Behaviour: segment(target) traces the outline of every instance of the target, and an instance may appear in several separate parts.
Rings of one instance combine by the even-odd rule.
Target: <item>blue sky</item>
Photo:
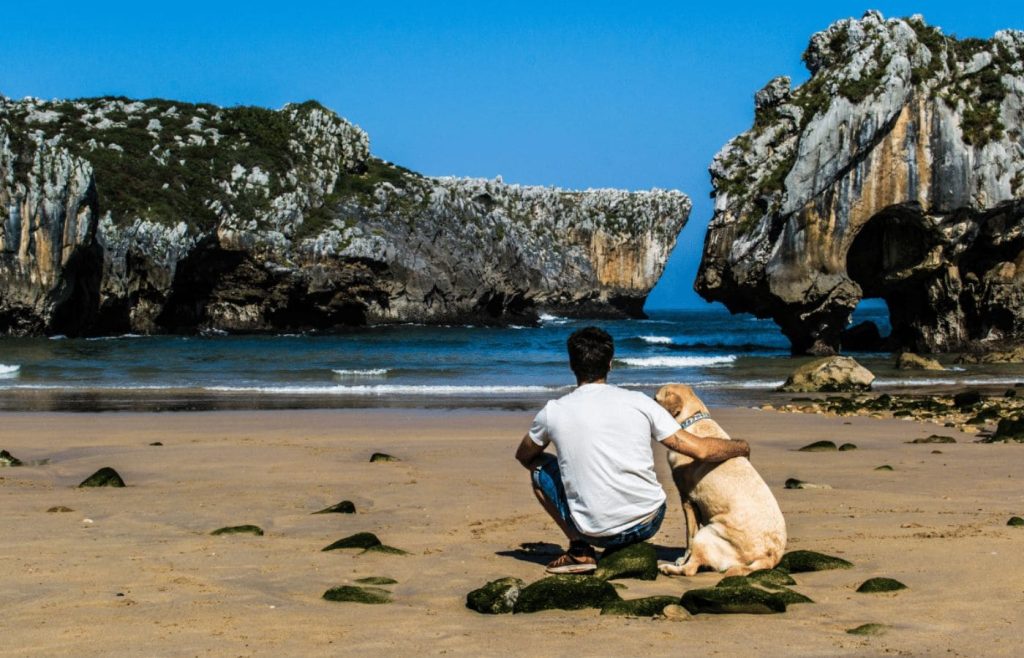
[[[648,302],[650,308],[704,306],[691,289],[712,207],[707,167],[719,147],[752,124],[753,94],[775,75],[791,75],[797,83],[808,77],[800,57],[812,33],[873,7],[888,17],[922,13],[928,22],[958,36],[990,37],[998,28],[1024,29],[1024,2],[958,2],[873,2],[639,3],[565,2],[215,3],[177,2],[170,6],[153,3],[18,3],[5,9],[5,30],[0,45],[0,94],[60,98],[111,94],[275,107],[314,98],[368,130],[374,154],[429,175],[503,176],[504,181],[570,187],[675,188],[693,197],[694,209],[664,276]]]

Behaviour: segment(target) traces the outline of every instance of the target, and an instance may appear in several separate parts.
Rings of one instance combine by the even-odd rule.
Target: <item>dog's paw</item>
[[[658,565],[659,572],[667,576],[678,576],[683,574],[683,565],[677,562],[660,562]]]

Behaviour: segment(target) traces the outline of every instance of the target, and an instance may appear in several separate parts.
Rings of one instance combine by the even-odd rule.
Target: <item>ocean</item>
[[[733,314],[718,306],[695,310],[655,311],[645,320],[592,321],[545,316],[537,327],[498,327],[398,325],[366,328],[327,335],[228,336],[124,336],[100,338],[10,338],[0,341],[0,410],[200,410],[205,409],[373,407],[388,406],[533,408],[572,389],[574,380],[566,362],[565,340],[574,329],[592,324],[604,327],[616,340],[611,383],[653,394],[665,382],[691,383],[710,405],[753,405],[780,398],[775,390],[804,359],[791,358],[788,343],[771,321]],[[1014,366],[963,366],[941,373],[896,371],[890,353],[859,353],[854,356],[877,375],[875,390],[981,385],[1010,386],[1024,378]],[[861,306],[854,315],[854,323],[870,318],[887,334],[888,316],[884,306]]]

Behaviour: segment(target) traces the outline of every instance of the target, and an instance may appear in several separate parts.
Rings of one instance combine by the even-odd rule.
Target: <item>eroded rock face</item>
[[[695,289],[705,298],[724,302],[730,310],[773,318],[790,340],[794,353],[830,354],[838,351],[852,311],[862,298],[885,298],[893,327],[891,347],[933,352],[958,350],[978,341],[996,342],[1024,339],[1024,150],[1020,142],[1024,116],[1024,32],[1005,30],[987,41],[947,37],[918,17],[885,20],[877,11],[860,18],[840,21],[812,37],[804,56],[812,78],[793,90],[787,78],[776,78],[757,95],[754,127],[730,141],[716,156],[711,168],[716,210],[709,227]]]
[[[70,101],[10,100],[0,96],[0,202],[5,211],[0,231],[0,334],[81,334],[303,330],[391,322],[526,322],[545,312],[569,315],[640,316],[645,298],[658,279],[690,210],[690,199],[675,191],[565,190],[504,184],[501,180],[429,178],[370,156],[367,133],[314,102],[287,105],[277,112],[253,107],[224,108],[168,101],[104,98]]]

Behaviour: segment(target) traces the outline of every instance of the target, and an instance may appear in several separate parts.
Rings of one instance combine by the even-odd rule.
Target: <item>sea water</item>
[[[571,390],[575,382],[567,364],[565,341],[571,332],[586,325],[599,325],[615,337],[616,351],[610,382],[649,393],[668,382],[691,383],[710,404],[756,404],[767,399],[802,360],[791,358],[788,342],[773,322],[734,314],[716,306],[703,309],[651,312],[649,319],[596,321],[544,316],[538,326],[487,327],[406,325],[371,327],[326,335],[230,336],[123,336],[91,339],[45,338],[0,340],[0,409],[244,408],[366,406],[489,406],[531,408]],[[878,376],[875,388],[973,384],[1011,384],[1018,381],[1012,370],[979,366],[939,373],[907,373],[894,370],[890,353],[862,353],[855,356]],[[884,306],[858,310],[854,321],[873,320],[885,335],[889,324]]]

